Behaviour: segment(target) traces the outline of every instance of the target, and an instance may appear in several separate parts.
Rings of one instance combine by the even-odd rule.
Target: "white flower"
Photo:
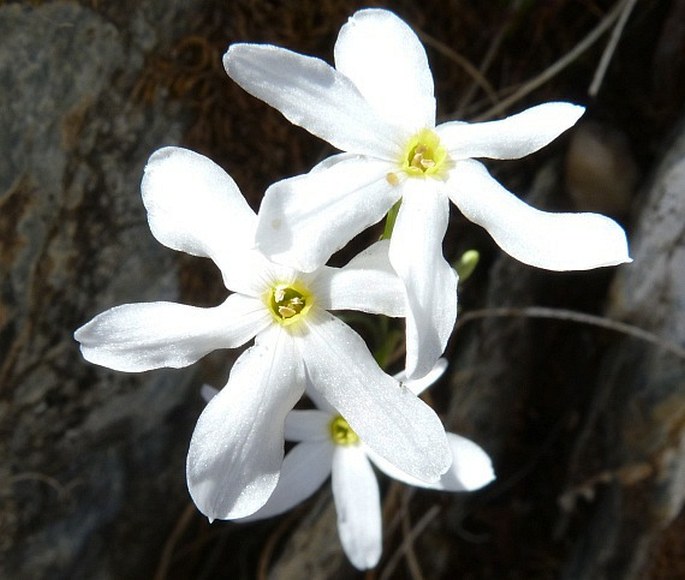
[[[391,465],[366,446],[341,415],[314,391],[308,390],[320,410],[294,410],[287,415],[285,426],[285,438],[299,443],[285,456],[280,480],[268,502],[258,512],[240,521],[252,521],[278,515],[292,508],[312,495],[330,475],[337,514],[339,536],[345,553],[357,569],[368,569],[377,565],[382,549],[382,533],[381,508],[378,485],[370,461],[392,478],[416,486],[447,491],[472,491],[490,483],[495,478],[490,458],[480,447],[470,440],[452,433],[447,434],[453,462],[450,469],[437,483],[429,484],[418,480]],[[447,365],[444,359],[440,360],[427,376],[417,381],[406,381],[405,386],[417,396],[441,376]],[[215,391],[205,386],[202,394],[208,401],[214,395]]]
[[[305,376],[326,400],[340,410],[352,426],[383,457],[422,480],[435,481],[448,469],[450,459],[445,433],[439,418],[429,407],[379,368],[360,336],[327,310],[350,309],[401,317],[404,313],[403,290],[387,260],[387,245],[378,242],[342,268],[323,267],[306,274],[270,262],[252,248],[256,218],[231,178],[208,158],[184,149],[168,147],[155,152],[147,163],[141,192],[152,234],[165,246],[199,256],[209,257],[220,267],[226,287],[235,292],[215,308],[200,308],[168,302],[128,304],[105,311],[74,333],[86,360],[117,370],[138,372],[163,367],[180,368],[191,364],[214,349],[239,347],[255,337],[255,345],[245,351],[232,368],[228,383],[201,414],[190,444],[187,465],[188,486],[196,505],[208,518],[228,519],[250,515],[265,503],[277,483],[283,456],[283,422],[304,391]]]
[[[393,203],[402,201],[390,244],[390,262],[405,284],[410,310],[407,314],[407,375],[416,377],[426,373],[443,351],[456,317],[456,276],[443,257],[441,244],[447,225],[450,199],[469,219],[487,229],[500,248],[524,263],[552,270],[582,270],[630,261],[624,230],[612,220],[597,214],[548,213],[533,209],[502,187],[475,158],[515,159],[536,152],[574,124],[585,109],[562,101],[543,104],[502,120],[476,124],[449,122],[436,127],[433,81],[423,47],[414,32],[392,12],[370,8],[355,13],[341,29],[334,50],[335,68],[320,60],[269,45],[235,44],[224,54],[225,71],[245,90],[278,109],[285,117],[345,152],[327,159],[308,174],[278,182],[267,191],[260,212],[257,239],[260,248],[275,261],[285,260],[305,271],[313,270],[360,231],[382,219]]]

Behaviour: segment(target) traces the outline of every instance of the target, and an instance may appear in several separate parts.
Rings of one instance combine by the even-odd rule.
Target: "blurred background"
[[[0,576],[4,578],[173,579],[256,578],[685,579],[685,455],[685,0],[414,1],[278,0],[0,1]],[[255,211],[266,186],[281,178],[304,172],[332,150],[235,86],[222,70],[221,57],[231,42],[267,42],[331,60],[337,30],[356,9],[372,6],[389,7],[409,23],[424,41],[435,79],[439,121],[495,119],[544,101],[568,100],[588,107],[581,122],[543,151],[522,160],[486,164],[507,187],[537,207],[550,210],[599,211],[617,219],[628,230],[633,264],[583,273],[553,273],[531,269],[504,255],[484,232],[464,219],[454,207],[443,251],[453,261],[472,248],[482,255],[477,271],[460,287],[460,317],[447,352],[451,368],[428,395],[449,429],[473,439],[492,455],[498,480],[475,494],[447,494],[412,489],[384,480],[384,557],[376,570],[360,574],[347,563],[338,542],[329,489],[286,516],[254,524],[208,523],[191,504],[185,485],[184,459],[192,429],[203,405],[198,389],[205,382],[222,387],[236,352],[216,352],[188,369],[128,375],[83,362],[71,333],[100,311],[120,303],[166,299],[202,306],[218,304],[227,294],[213,263],[163,248],[150,234],[138,189],[144,165],[151,152],[164,145],[183,145],[211,157],[235,178]],[[336,258],[340,264],[380,234],[372,228]]]

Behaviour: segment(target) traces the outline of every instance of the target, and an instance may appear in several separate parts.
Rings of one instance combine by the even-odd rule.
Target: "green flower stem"
[[[397,216],[402,201],[401,199],[393,205],[387,213],[386,218],[384,229],[380,239],[383,240],[391,238]]]

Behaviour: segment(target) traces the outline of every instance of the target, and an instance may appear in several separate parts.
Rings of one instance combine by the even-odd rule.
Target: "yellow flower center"
[[[285,326],[290,325],[302,319],[307,313],[311,307],[313,302],[313,297],[307,288],[298,283],[291,284],[276,284],[268,291],[266,302],[276,321]]]
[[[359,437],[351,428],[347,422],[342,416],[339,415],[331,420],[329,427],[332,439],[335,444],[338,445],[348,446],[357,444],[359,441]]]
[[[429,129],[422,129],[408,141],[400,161],[401,170],[411,177],[425,177],[444,178],[450,165],[450,160],[446,149],[441,146],[439,137],[435,132]]]

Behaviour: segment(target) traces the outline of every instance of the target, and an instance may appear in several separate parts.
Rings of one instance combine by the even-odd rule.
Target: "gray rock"
[[[632,241],[633,264],[621,270],[612,288],[608,316],[650,331],[664,339],[661,347],[629,337],[623,338],[605,358],[597,380],[592,412],[583,428],[585,436],[578,438],[562,504],[570,519],[583,502],[589,501],[593,514],[564,570],[566,579],[643,578],[649,576],[650,552],[657,549],[663,532],[681,511],[685,497],[685,360],[670,351],[669,343],[682,350],[685,343],[685,174],[685,131],[682,126],[678,136],[663,159],[645,193],[646,197]],[[588,472],[586,464],[596,465],[594,472]]]
[[[49,3],[38,6],[11,4],[0,7],[0,150],[0,388],[0,569],[4,578],[111,578],[149,576],[174,516],[186,501],[183,459],[196,408],[186,403],[197,395],[189,389],[194,370],[133,376],[99,369],[83,361],[71,333],[100,310],[125,302],[180,298],[176,256],[156,242],[148,230],[138,186],[146,158],[161,145],[178,143],[184,129],[183,112],[160,97],[146,105],[133,97],[146,57],[180,33],[184,13],[193,5],[161,1],[117,4],[104,13],[71,3]]]

